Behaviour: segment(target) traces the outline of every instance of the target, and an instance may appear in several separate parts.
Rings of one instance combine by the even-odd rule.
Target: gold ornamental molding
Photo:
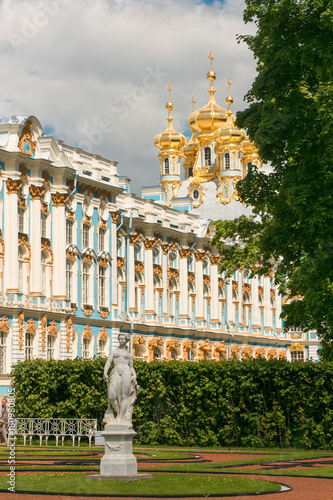
[[[4,256],[5,252],[5,242],[3,237],[1,235],[0,237],[0,247],[1,245],[0,252],[0,257]]]
[[[169,250],[170,246],[169,244],[163,244],[162,247],[164,254],[167,254]]]
[[[117,267],[118,267],[123,270],[125,270],[125,259],[121,257],[117,257]]]
[[[35,334],[37,330],[37,327],[34,320],[31,317],[27,323],[26,328],[26,332],[28,333]]]
[[[291,344],[288,348],[288,350],[296,351],[300,351],[305,350],[305,349],[304,345],[300,342],[298,342]]]
[[[276,290],[272,289],[270,291],[270,297],[274,299],[275,299],[276,293],[275,295],[275,291]]]
[[[209,288],[211,281],[210,276],[204,276],[203,280],[203,284],[207,285]]]
[[[6,182],[7,193],[10,194],[17,194],[19,190],[22,186],[22,181],[19,179],[14,179],[16,180],[10,179],[9,178]]]
[[[219,278],[218,281],[218,286],[224,289],[225,287],[225,280],[223,278]]]
[[[27,207],[26,200],[24,198],[18,197],[18,207],[24,209],[28,208]]]
[[[44,180],[44,184],[46,184],[49,188],[51,187],[50,176],[48,172],[44,172],[42,173],[42,177]],[[73,182],[73,186],[72,191],[74,187],[74,180]]]
[[[45,352],[46,342],[46,334],[47,316],[45,315],[41,318],[40,322],[41,326],[41,332],[42,348],[42,352]]]
[[[43,186],[39,186],[31,185],[29,188],[31,200],[40,200],[45,191],[45,189]]]
[[[134,266],[135,272],[142,273],[140,274],[144,274],[144,263],[140,261],[136,261]]]
[[[162,279],[162,267],[160,265],[156,264],[154,264],[153,267],[153,274],[157,275],[158,276]]]
[[[83,310],[83,314],[88,317],[90,317],[92,314],[92,309],[88,308],[86,308]]]
[[[243,293],[247,293],[251,294],[251,285],[247,283],[243,283],[242,285],[242,289]]]
[[[72,319],[70,316],[66,321],[66,351],[69,352],[70,350],[70,339],[72,327]]]
[[[25,179],[28,184],[29,180],[28,171],[26,166],[20,166],[19,168],[21,175],[21,180]]]
[[[59,331],[57,324],[54,320],[50,323],[48,330],[48,333],[52,335],[58,335]]]
[[[168,268],[167,272],[168,280],[170,280],[172,278],[179,282],[179,270]]]
[[[108,312],[106,310],[102,310],[100,313],[100,317],[104,319],[106,319],[108,316]]]
[[[47,203],[41,202],[41,212],[46,215],[48,215],[50,213],[49,210]]]
[[[50,241],[47,239],[42,239],[41,247],[41,251],[46,251],[48,252],[50,256],[50,260],[46,263],[53,265],[54,261],[54,256],[53,251],[51,247]]]
[[[10,324],[8,320],[7,316],[3,316],[0,321],[0,330],[8,332],[10,329]]]
[[[258,289],[258,295],[262,297],[264,296],[264,290],[262,286],[259,286]]]
[[[116,210],[115,212],[111,212],[112,222],[112,223],[117,224],[118,218],[119,218],[119,214]]]
[[[141,335],[136,335],[135,337],[134,335],[133,342],[133,348],[137,347],[137,346],[145,344],[145,341],[143,336]]]
[[[148,360],[149,362],[153,361],[154,357],[154,350],[159,347],[162,347],[163,345],[163,341],[160,337],[156,338],[157,337],[148,340]]]
[[[167,360],[171,360],[172,358],[172,351],[180,347],[179,341],[177,340],[169,340],[167,341],[166,342],[166,348],[167,356]]]
[[[238,282],[234,281],[232,281],[232,289],[236,291],[238,294]]]
[[[193,284],[195,284],[195,273],[190,271],[188,273],[188,281],[192,283]]]
[[[141,234],[139,233],[135,233],[137,234],[131,234],[130,237],[130,245],[135,245],[137,243],[141,241]]]
[[[98,335],[100,339],[104,340],[108,340],[108,334],[106,328],[107,327],[102,327]]]
[[[145,245],[146,250],[151,250],[155,247],[159,245],[159,244],[158,240],[154,239],[145,239],[144,243]]]
[[[23,337],[24,319],[24,314],[23,312],[19,314],[18,319],[19,340],[19,350],[22,350],[23,344]]]
[[[55,207],[64,206],[67,201],[68,201],[69,197],[67,193],[61,193],[57,192],[52,194],[52,198],[53,204]]]
[[[86,338],[91,339],[93,335],[91,328],[89,325],[86,325],[86,326],[83,331],[83,335],[82,333],[83,338]]]
[[[188,258],[192,253],[191,249],[189,248],[180,248],[180,258]]]
[[[279,359],[281,360],[285,359],[287,354],[286,350],[280,350],[278,354],[279,354]]]

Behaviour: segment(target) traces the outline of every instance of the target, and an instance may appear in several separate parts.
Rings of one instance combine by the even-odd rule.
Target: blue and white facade
[[[38,119],[31,117],[13,117],[0,125],[0,390],[4,394],[9,390],[11,366],[20,360],[35,358],[56,359],[90,358],[100,355],[107,356],[111,348],[115,346],[120,329],[130,332],[134,357],[149,361],[155,358],[187,360],[237,358],[253,356],[277,357],[292,356],[289,347],[294,340],[298,342],[297,352],[303,352],[303,357],[317,359],[317,338],[305,333],[284,333],[280,317],[282,301],[273,286],[271,277],[249,279],[245,270],[236,272],[229,283],[219,271],[219,254],[210,245],[208,221],[189,211],[175,209],[162,202],[137,197],[129,192],[129,180],[118,176],[117,163],[72,147],[45,135]]]

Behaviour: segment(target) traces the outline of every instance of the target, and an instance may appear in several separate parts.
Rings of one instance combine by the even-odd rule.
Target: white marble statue
[[[132,426],[132,422],[133,406],[140,388],[137,383],[135,370],[134,370],[132,357],[127,348],[127,344],[131,337],[127,334],[121,333],[118,335],[119,347],[112,350],[105,366],[103,378],[107,383],[108,407],[103,422],[107,425],[123,425]],[[109,377],[108,372],[113,362],[114,365]],[[116,417],[111,409],[111,405],[116,412]]]

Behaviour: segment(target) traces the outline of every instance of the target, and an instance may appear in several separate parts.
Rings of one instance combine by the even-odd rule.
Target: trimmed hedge
[[[134,408],[133,423],[138,434],[136,443],[153,444],[215,446],[333,448],[333,363],[291,363],[275,360],[245,360],[241,361],[202,361],[198,363],[172,361],[147,363],[136,361],[135,368],[141,390]],[[99,357],[97,360],[49,361],[37,360],[18,363],[13,370],[16,392],[16,417],[64,417],[97,418],[100,426],[107,405],[106,386],[102,378],[105,359]]]

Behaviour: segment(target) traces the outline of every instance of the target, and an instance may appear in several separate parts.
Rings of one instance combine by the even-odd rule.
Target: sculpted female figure
[[[132,357],[127,348],[127,344],[130,339],[130,335],[121,333],[118,335],[119,347],[112,350],[105,366],[103,378],[107,383],[108,403],[108,409],[105,414],[104,424],[113,424],[132,425],[132,420],[133,406],[140,388],[137,383],[135,370],[134,370]],[[113,362],[114,366],[109,377],[108,372]],[[115,417],[111,408],[111,404],[117,414]]]

